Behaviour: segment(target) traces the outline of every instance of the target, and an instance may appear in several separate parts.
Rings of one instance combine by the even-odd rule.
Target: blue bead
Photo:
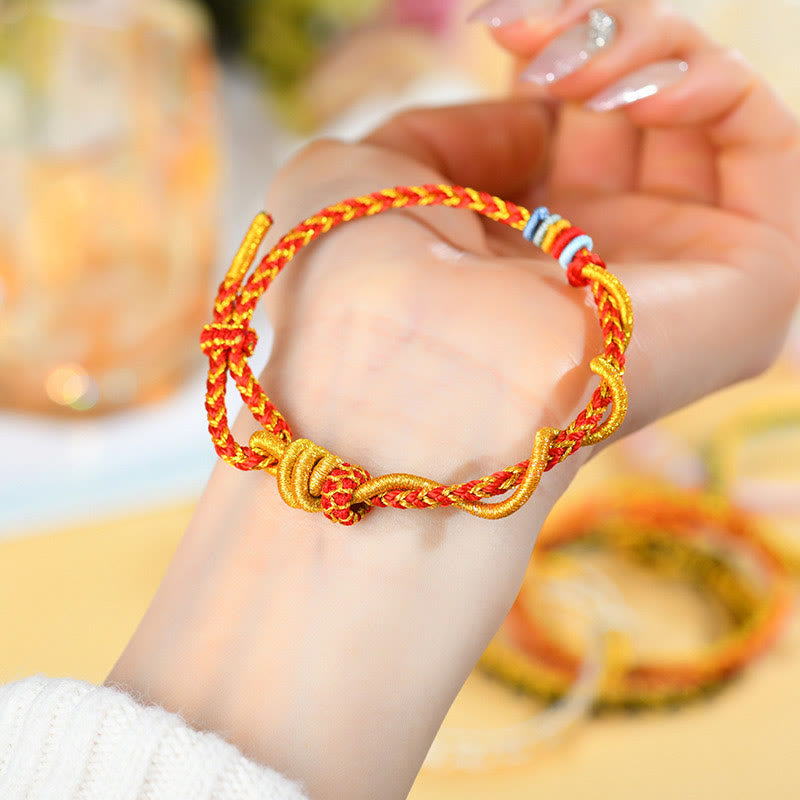
[[[535,231],[540,222],[550,215],[550,211],[547,207],[541,206],[534,210],[531,214],[530,218],[525,227],[523,234],[524,238],[530,241],[532,241]]]
[[[580,234],[570,241],[564,248],[560,254],[558,259],[561,266],[566,270],[577,253],[584,248],[591,251],[594,247],[592,238],[585,234]]]

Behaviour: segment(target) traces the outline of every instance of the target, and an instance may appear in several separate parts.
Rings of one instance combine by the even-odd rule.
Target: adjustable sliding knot
[[[204,326],[200,339],[202,352],[207,355],[224,352],[239,358],[243,355],[247,357],[251,356],[257,343],[257,333],[246,325],[233,323],[215,322]]]
[[[592,265],[606,270],[606,263],[599,257],[592,253],[583,253],[577,255],[569,265],[566,272],[568,281],[572,287],[586,287],[591,280],[583,274],[584,267],[588,265]]]
[[[370,474],[360,466],[341,462],[339,466],[332,470],[322,487],[321,496],[321,506],[324,514],[329,520],[344,525],[351,525],[360,520],[372,507],[367,503],[360,503],[354,502],[354,492],[371,478]]]
[[[346,463],[322,447],[307,439],[297,439],[287,444],[284,440],[265,431],[258,431],[250,437],[249,447],[258,454],[278,461],[272,469],[276,475],[280,497],[291,507],[311,512],[322,511],[327,518],[334,522],[345,525],[351,525],[362,518],[372,507],[366,502],[354,502],[353,493],[371,478],[368,472],[359,466]]]
[[[585,445],[594,444],[613,434],[624,420],[628,402],[624,379],[625,352],[633,330],[633,310],[625,288],[592,250],[593,241],[585,232],[543,206],[532,211],[470,188],[437,184],[386,189],[329,206],[285,234],[245,280],[272,220],[265,214],[257,214],[219,289],[214,308],[214,322],[203,327],[200,346],[209,359],[206,405],[210,433],[219,456],[241,470],[261,469],[275,474],[281,498],[292,507],[323,514],[337,524],[352,525],[374,507],[421,508],[448,505],[486,519],[498,519],[517,511],[534,492],[543,473]],[[590,288],[603,336],[604,350],[591,361],[590,369],[602,379],[585,408],[565,429],[540,428],[528,459],[478,479],[448,486],[431,479],[407,473],[395,473],[374,478],[360,466],[349,464],[308,439],[293,439],[289,425],[255,379],[246,361],[255,349],[257,336],[248,326],[259,298],[298,251],[337,225],[392,209],[434,205],[467,209],[520,231],[523,236],[559,261],[571,286]],[[228,426],[225,402],[228,372],[233,377],[242,398],[263,429],[252,436],[248,448],[236,443]],[[511,492],[510,496],[492,503],[484,500]]]

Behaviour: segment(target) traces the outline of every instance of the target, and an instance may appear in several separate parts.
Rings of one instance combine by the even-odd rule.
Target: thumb
[[[552,114],[547,105],[524,98],[512,98],[504,100],[438,108],[410,110],[397,115],[365,138],[364,142],[409,156],[415,160],[432,168],[448,182],[476,188],[511,199],[518,197],[534,183],[544,169],[549,136],[552,125]]]
[[[462,185],[498,195],[504,199],[525,203],[530,189],[540,181],[548,161],[549,141],[554,119],[550,105],[526,98],[517,97],[502,100],[444,107],[413,109],[394,116],[359,142],[350,143],[320,138],[301,150],[278,171],[268,192],[266,208],[274,214],[277,229],[292,225],[323,208],[347,198],[398,185],[415,185],[440,182]],[[478,253],[486,250],[481,225],[475,220],[471,231],[460,218],[454,222],[445,209],[438,209],[439,233]],[[432,214],[428,210],[424,225],[430,227]],[[406,216],[414,217],[417,209],[409,209]]]

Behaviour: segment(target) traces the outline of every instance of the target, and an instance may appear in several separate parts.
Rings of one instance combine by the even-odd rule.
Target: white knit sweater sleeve
[[[214,800],[307,800],[299,787],[274,771],[246,759],[234,746],[215,734],[199,732],[189,727],[181,717],[158,707],[141,705],[124,692],[75,680],[37,676],[0,686],[0,798],[6,800]]]

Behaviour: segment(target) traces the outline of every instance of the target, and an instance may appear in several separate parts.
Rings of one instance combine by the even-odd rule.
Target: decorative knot
[[[351,525],[360,520],[372,507],[367,503],[363,502],[357,503],[353,501],[354,492],[363,484],[371,478],[370,474],[360,466],[342,462],[337,467],[332,469],[321,490],[321,506],[325,515],[329,520],[344,525]]]
[[[575,256],[567,267],[566,273],[568,281],[572,287],[582,287],[588,285],[589,281],[582,273],[585,266],[590,264],[606,270],[606,264],[597,254],[591,253],[581,253]]]
[[[255,331],[243,324],[215,322],[204,326],[200,338],[201,349],[206,355],[210,355],[216,351],[226,352],[230,355],[239,354],[249,357],[253,353],[257,343],[257,335]]]
[[[300,438],[287,443],[275,434],[262,430],[253,434],[250,439],[250,446],[257,454],[277,460],[275,472],[281,497],[289,506],[311,512],[323,511],[326,517],[339,524],[352,525],[363,517],[371,508],[370,504],[362,501],[356,502],[353,496],[357,489],[371,478],[370,474],[360,466],[348,464],[310,440]]]

